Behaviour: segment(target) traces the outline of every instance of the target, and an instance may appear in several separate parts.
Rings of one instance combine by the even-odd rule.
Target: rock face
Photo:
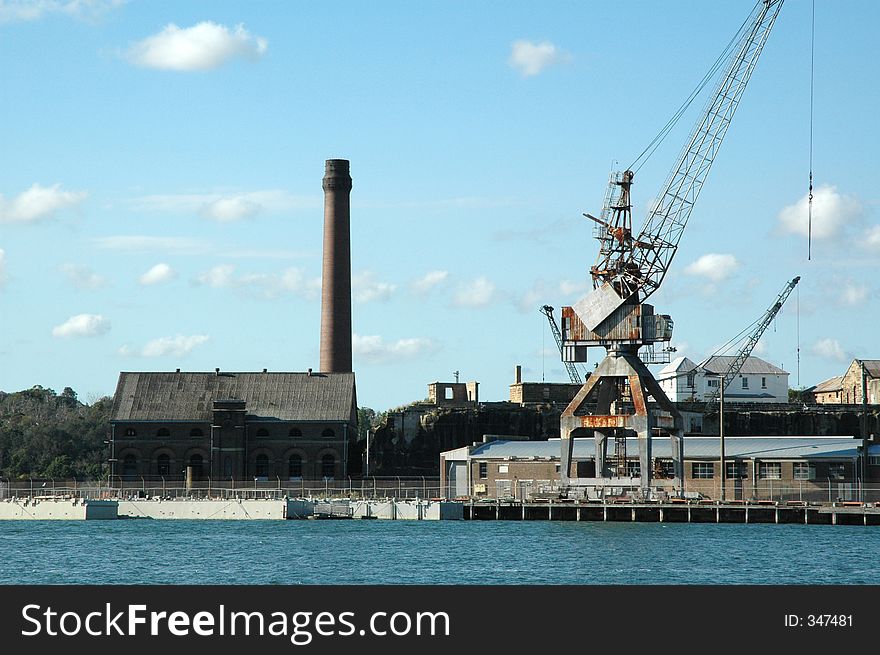
[[[725,434],[731,436],[747,436],[752,435],[765,436],[784,435],[807,436],[848,436],[861,437],[862,407],[855,405],[829,405],[809,406],[806,410],[800,403],[771,406],[759,406],[739,405],[729,408],[725,406]],[[686,406],[679,404],[680,409],[703,411],[702,434],[718,434],[718,413],[717,404],[708,408],[693,403]],[[868,405],[866,415],[866,433],[876,435],[880,440],[880,406]]]
[[[469,407],[441,407],[425,403],[415,403],[405,408],[388,412],[372,437],[370,471],[371,475],[421,476],[439,476],[439,456],[440,452],[482,441],[485,434],[541,440],[559,436],[559,417],[563,408],[552,404],[526,406],[505,402],[481,404]]]

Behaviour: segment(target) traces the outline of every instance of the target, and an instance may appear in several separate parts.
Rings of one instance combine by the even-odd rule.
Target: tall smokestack
[[[351,285],[350,234],[350,193],[352,186],[348,160],[333,159],[325,161],[325,174],[323,179],[324,199],[324,226],[323,249],[321,332],[320,340],[320,371],[330,373],[352,371]]]

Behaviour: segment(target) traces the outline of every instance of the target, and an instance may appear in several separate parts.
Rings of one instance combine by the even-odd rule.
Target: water
[[[0,584],[648,584],[865,584],[877,582],[869,559],[864,556],[880,548],[880,529],[860,526],[531,522],[395,521],[0,521]]]

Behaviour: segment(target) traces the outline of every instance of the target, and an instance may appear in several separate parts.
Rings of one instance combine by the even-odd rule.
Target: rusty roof
[[[211,421],[214,400],[245,400],[247,416],[251,419],[294,421],[346,422],[354,423],[356,419],[355,373],[301,373],[269,372],[261,373],[239,372],[120,372],[110,421]]]
[[[843,376],[836,376],[819,383],[810,391],[813,393],[818,393],[843,390],[842,389]]]

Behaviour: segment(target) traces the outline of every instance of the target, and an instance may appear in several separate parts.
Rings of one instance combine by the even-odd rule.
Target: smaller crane
[[[570,379],[573,384],[583,384],[585,376],[580,373],[574,362],[564,360],[562,335],[554,316],[554,307],[547,305],[543,305],[539,311],[547,317],[552,332],[561,356],[563,356],[563,361]]]
[[[731,381],[739,372],[767,328],[778,313],[793,290],[800,280],[799,275],[787,283],[774,302],[763,315],[760,319],[747,328],[728,343],[732,343],[742,338],[744,333],[750,329],[744,343],[735,356],[730,366],[719,381],[719,387],[706,397],[707,404],[716,401],[722,388],[726,389]]]

